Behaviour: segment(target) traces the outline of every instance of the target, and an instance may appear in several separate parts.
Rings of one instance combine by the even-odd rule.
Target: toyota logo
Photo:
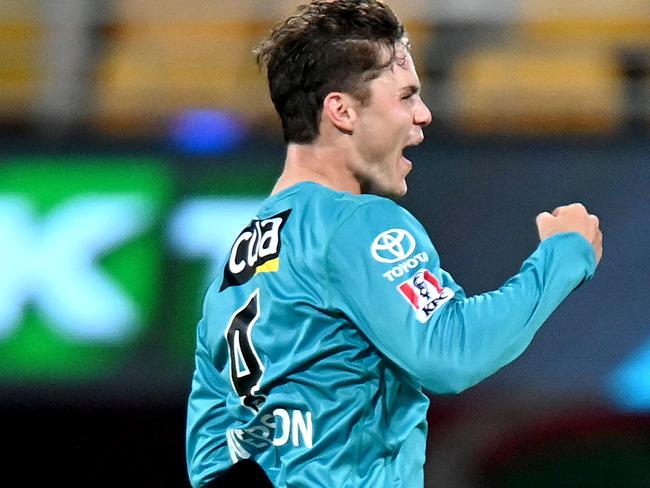
[[[415,241],[411,234],[405,230],[401,229],[390,229],[378,235],[373,242],[371,248],[372,255],[377,261],[387,263],[393,263],[404,260],[410,256],[415,249]]]

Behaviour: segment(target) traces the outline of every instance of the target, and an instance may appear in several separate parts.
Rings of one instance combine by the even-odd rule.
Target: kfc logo
[[[436,278],[429,270],[424,269],[419,271],[412,277],[398,286],[398,289],[404,297],[415,310],[417,319],[422,323],[427,322],[433,313],[454,296],[454,292],[451,289],[442,287]]]

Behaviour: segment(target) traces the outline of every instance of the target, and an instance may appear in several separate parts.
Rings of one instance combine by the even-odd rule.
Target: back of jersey
[[[187,448],[188,466],[193,485],[198,486],[240,459],[253,458],[263,467],[276,486],[360,486],[371,479],[376,487],[390,477],[383,466],[372,466],[372,461],[390,456],[396,445],[404,441],[415,428],[423,439],[425,428],[422,424],[427,403],[418,387],[406,387],[402,377],[373,347],[360,330],[343,314],[332,307],[326,256],[328,244],[339,223],[367,198],[334,192],[316,184],[303,182],[267,199],[252,222],[236,237],[222,274],[207,292],[202,319],[198,328],[196,366],[188,412]],[[391,405],[396,398],[421,412],[402,433],[392,433],[391,416],[397,412]]]

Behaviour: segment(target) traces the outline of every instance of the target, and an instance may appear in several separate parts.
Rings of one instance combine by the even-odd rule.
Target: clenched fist
[[[579,203],[574,203],[569,205],[558,207],[552,213],[546,212],[541,213],[536,217],[536,222],[540,239],[542,241],[558,233],[567,232],[578,232],[590,242],[594,249],[597,263],[601,260],[603,248],[603,238],[602,233],[599,227],[599,219],[594,215],[589,214],[584,206]]]

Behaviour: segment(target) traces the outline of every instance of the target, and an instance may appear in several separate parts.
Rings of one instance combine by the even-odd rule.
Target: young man
[[[521,355],[541,325],[569,293],[592,276],[603,251],[598,219],[576,203],[536,217],[541,243],[516,275],[495,291],[470,298],[443,268],[425,228],[408,212],[390,199],[404,195],[411,164],[402,154],[405,147],[421,143],[431,114],[419,96],[420,84],[401,24],[387,6],[374,0],[315,1],[278,26],[259,50],[259,61],[267,66],[271,96],[283,124],[287,153],[283,174],[253,220],[236,238],[222,274],[208,290],[198,332],[195,372],[189,401],[187,431],[187,461],[191,481],[195,488],[232,475],[231,466],[241,460],[256,461],[276,487],[422,487],[428,400],[424,393],[455,393],[471,387]]]

